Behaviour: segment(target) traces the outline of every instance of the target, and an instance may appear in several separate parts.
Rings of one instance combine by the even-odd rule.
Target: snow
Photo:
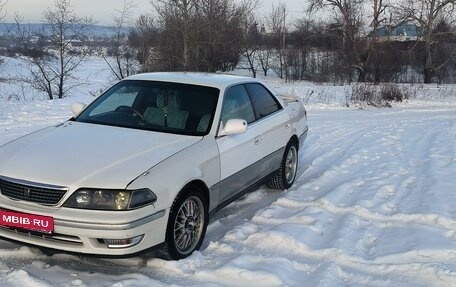
[[[202,250],[181,261],[165,261],[153,258],[105,259],[60,253],[49,256],[34,248],[0,240],[0,286],[261,286],[456,286],[456,86],[427,85],[412,86],[414,98],[389,108],[348,108],[344,106],[349,86],[318,85],[306,82],[285,83],[276,79],[266,79],[269,85],[281,93],[295,94],[307,102],[310,131],[304,146],[300,152],[298,177],[294,186],[286,192],[279,192],[262,187],[223,209],[212,218]],[[0,99],[0,145],[33,131],[71,118],[70,104],[79,101],[87,103],[94,99],[88,92],[106,87],[110,81],[101,60],[91,59],[80,74],[89,79],[88,84],[66,99],[51,101],[36,98],[18,101]],[[12,91],[7,85],[2,91]]]

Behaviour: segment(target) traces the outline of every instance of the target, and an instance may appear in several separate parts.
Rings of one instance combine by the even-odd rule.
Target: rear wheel
[[[293,184],[295,180],[297,172],[298,162],[298,147],[294,141],[290,141],[287,146],[279,169],[269,180],[268,185],[270,188],[284,190],[290,188]]]
[[[195,186],[190,186],[182,190],[176,198],[171,208],[167,226],[166,239],[165,243],[161,251],[160,257],[167,259],[173,259],[175,260],[184,258],[192,254],[192,252],[199,249],[204,239],[208,221],[208,203],[201,189]]]

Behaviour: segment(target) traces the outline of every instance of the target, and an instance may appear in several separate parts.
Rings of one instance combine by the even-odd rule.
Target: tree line
[[[267,77],[271,72],[286,80],[304,80],[339,83],[356,82],[402,82],[447,83],[456,82],[456,37],[455,14],[456,0],[310,0],[304,11],[292,20],[285,3],[276,4],[267,15],[258,15],[259,0],[151,0],[151,12],[133,19],[134,0],[125,0],[121,9],[113,11],[112,22],[114,36],[100,52],[113,75],[120,80],[134,73],[154,71],[194,71],[207,72],[228,71],[238,68],[248,69],[255,78],[259,72]],[[86,47],[77,47],[75,39],[83,39],[94,20],[77,16],[69,0],[55,0],[54,5],[43,12],[43,20],[48,25],[41,38],[47,41],[30,42],[31,31],[24,31],[21,15],[16,15],[17,28],[12,34],[22,53],[33,67],[31,83],[38,89],[46,93],[50,99],[64,97],[71,87],[68,83],[77,67],[91,51]],[[382,32],[402,23],[409,23],[417,27],[420,36],[412,40],[399,41],[386,37]],[[6,0],[0,0],[0,9],[5,6]]]

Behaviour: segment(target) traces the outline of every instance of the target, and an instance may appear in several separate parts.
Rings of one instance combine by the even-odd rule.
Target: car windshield
[[[76,117],[75,121],[89,123],[171,133],[200,136],[207,134],[211,128],[220,89],[187,84],[151,81],[126,80],[118,83],[98,98]]]

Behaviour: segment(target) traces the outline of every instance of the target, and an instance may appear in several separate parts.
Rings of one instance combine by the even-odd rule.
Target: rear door
[[[258,83],[250,83],[245,85],[254,110],[256,121],[250,128],[255,131],[258,135],[256,139],[256,148],[258,148],[260,153],[260,165],[258,170],[261,172],[259,179],[269,175],[279,168],[283,155],[285,147],[289,140],[291,135],[291,126],[289,122],[289,116],[274,96],[262,85]]]

